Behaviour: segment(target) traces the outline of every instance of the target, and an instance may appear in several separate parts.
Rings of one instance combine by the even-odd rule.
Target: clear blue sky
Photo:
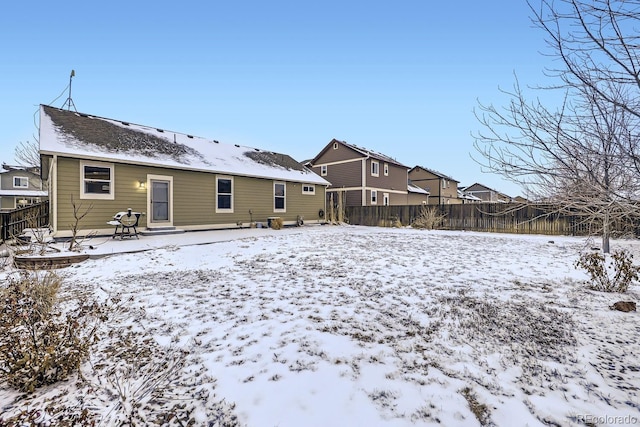
[[[470,156],[475,154],[471,133],[481,129],[472,112],[478,101],[506,105],[497,88],[512,88],[515,71],[522,84],[538,84],[545,64],[543,34],[531,25],[528,6],[524,0],[430,2],[426,1],[224,1],[126,1],[95,2],[65,1],[8,2],[0,17],[0,61],[2,67],[0,83],[1,161],[13,162],[14,145],[35,135],[34,115],[40,103],[63,107],[70,71],[75,70],[71,94],[77,111],[286,153],[301,161],[315,156],[333,137],[389,155],[409,167],[419,165],[438,170],[468,185],[478,181],[515,196],[520,190],[496,175],[484,174]]]

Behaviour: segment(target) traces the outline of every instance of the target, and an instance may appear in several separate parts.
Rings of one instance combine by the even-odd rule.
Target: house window
[[[233,178],[226,176],[216,176],[216,213],[233,213]]]
[[[28,178],[26,177],[15,176],[14,178],[13,176],[13,187],[16,188],[28,188],[29,184],[28,183]]]
[[[302,194],[309,195],[315,195],[315,185],[307,184],[303,184],[302,187]]]
[[[327,165],[321,165],[321,176],[326,176],[327,174]]]
[[[384,176],[388,176],[389,174],[389,167],[388,163],[384,163]]]
[[[286,212],[286,184],[282,182],[274,182],[274,212]]]
[[[371,190],[371,204],[373,205],[377,204],[377,191],[375,190]]]
[[[371,165],[371,175],[376,177],[379,176],[379,162],[374,160],[372,160]]]
[[[449,183],[448,180],[444,179],[442,179],[442,188],[445,189],[449,187]]]
[[[389,193],[383,193],[383,205],[385,206],[389,206]]]
[[[338,144],[336,141],[333,145],[333,149],[336,150],[338,149]]]
[[[80,163],[80,188],[80,199],[105,199],[114,200],[114,168],[113,164],[90,162],[81,162]]]

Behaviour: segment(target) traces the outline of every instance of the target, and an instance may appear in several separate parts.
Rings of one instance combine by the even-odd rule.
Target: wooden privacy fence
[[[4,241],[16,236],[20,235],[25,228],[34,228],[47,227],[49,224],[49,203],[47,201],[14,210],[13,211],[0,213],[1,220],[0,238]]]
[[[554,209],[550,206],[544,205],[535,205],[483,203],[477,204],[399,206],[351,206],[344,209],[349,224],[375,226],[393,226],[398,221],[404,226],[412,224],[414,220],[420,216],[422,209],[436,209],[444,218],[438,229],[496,232],[531,234],[564,235],[588,235],[592,233],[594,225],[586,222],[579,215],[568,215],[553,213]],[[619,224],[614,224],[614,230],[620,233],[636,232],[635,225],[629,223]]]

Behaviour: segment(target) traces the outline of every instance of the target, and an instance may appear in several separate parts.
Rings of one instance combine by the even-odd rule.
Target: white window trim
[[[217,177],[216,175],[215,190],[216,195],[215,200],[216,207],[215,210],[216,213],[234,213],[234,180],[232,176],[218,175]],[[231,180],[231,208],[218,208],[218,181],[221,179]]]
[[[384,176],[388,176],[389,174],[389,165],[388,163],[384,163],[383,169],[384,171]]]
[[[302,194],[305,195],[315,195],[315,185],[311,184],[302,184]],[[306,187],[306,191],[305,189]]]
[[[287,191],[286,187],[286,183],[281,181],[274,181],[273,186],[273,212],[282,212],[282,213],[286,212],[286,195]],[[275,207],[276,193],[275,195],[276,189],[276,185],[283,185],[284,187],[284,208],[282,209],[278,209]]]
[[[370,190],[370,201],[371,205],[377,205],[377,198],[378,200],[377,194],[377,190]]]
[[[16,188],[29,188],[29,179],[28,177],[20,176],[14,176],[13,179],[13,187]],[[16,185],[16,179],[25,180],[26,184],[27,185]]]
[[[385,206],[389,206],[390,202],[390,200],[389,193],[383,193],[383,205]]]
[[[334,150],[337,150],[338,148],[338,143],[336,142],[334,142],[333,147]]]
[[[113,163],[107,163],[87,161],[80,161],[80,199],[90,199],[115,200],[115,169]],[[106,194],[85,193],[85,183],[84,170],[85,166],[92,166],[106,168],[110,169],[110,192]]]
[[[371,163],[371,176],[378,177],[379,175],[379,162],[375,160],[372,160]],[[374,167],[375,164],[375,168]],[[375,169],[375,173],[374,170]]]
[[[328,169],[327,165],[322,165],[320,166],[321,172],[321,176],[327,176],[328,170]]]

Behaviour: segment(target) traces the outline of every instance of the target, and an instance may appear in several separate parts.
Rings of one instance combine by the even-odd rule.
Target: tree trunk
[[[610,253],[610,217],[609,212],[606,212],[603,219],[602,242],[602,251],[606,254]]]

